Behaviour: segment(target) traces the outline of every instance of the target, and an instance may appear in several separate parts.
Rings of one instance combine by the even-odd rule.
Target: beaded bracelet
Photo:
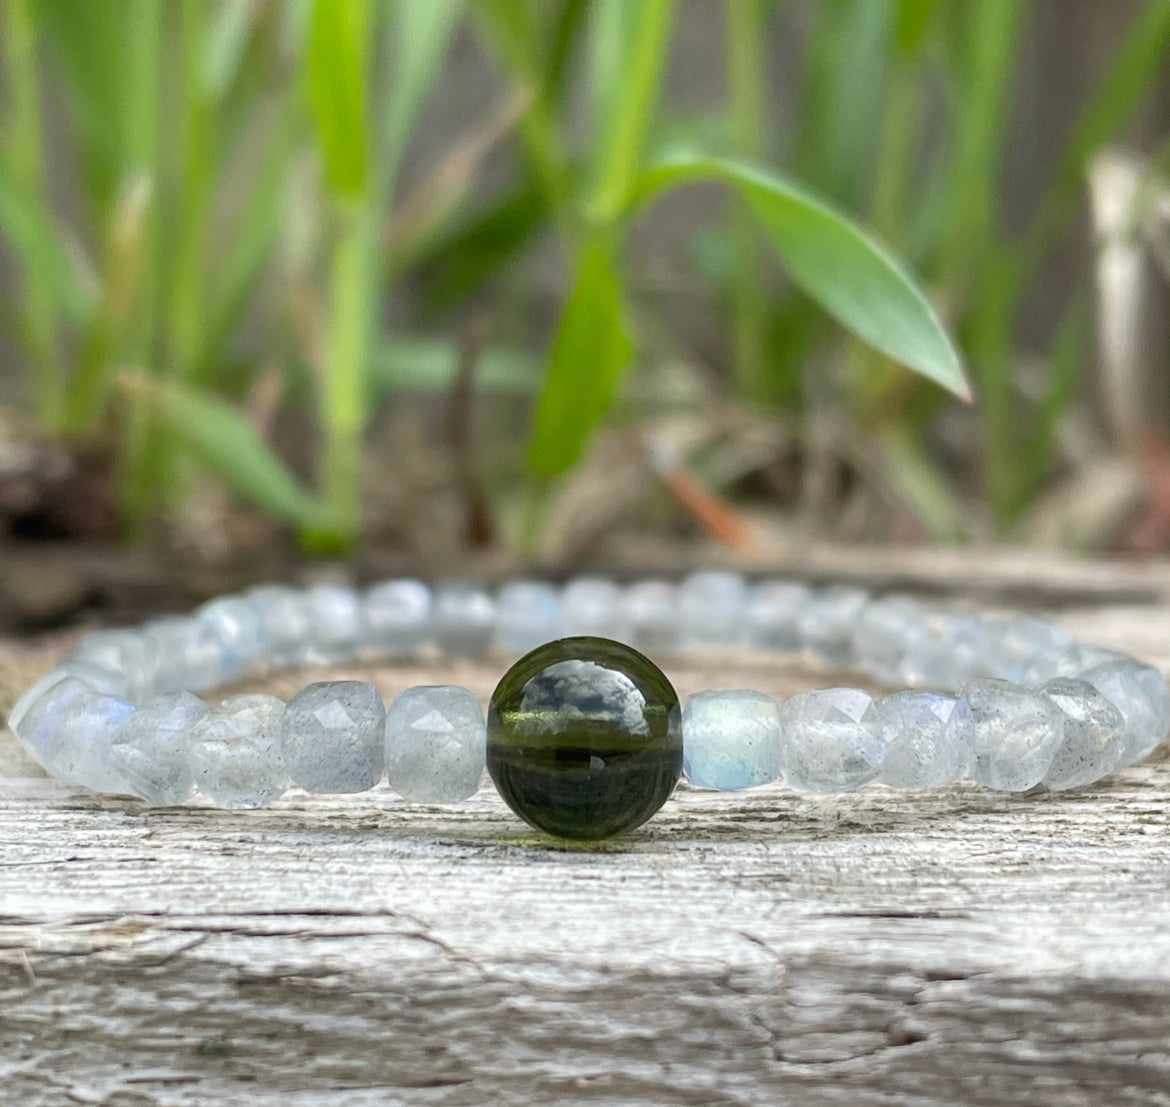
[[[562,589],[536,581],[511,581],[493,595],[463,583],[430,589],[416,580],[387,581],[361,594],[347,587],[266,587],[209,602],[189,617],[160,619],[136,629],[98,632],[20,698],[7,721],[28,754],[56,778],[100,792],[135,795],[154,805],[179,805],[197,791],[222,808],[250,808],[273,802],[292,784],[316,793],[365,792],[382,779],[408,800],[438,804],[462,800],[478,790],[485,766],[508,806],[536,828],[564,838],[603,839],[634,829],[661,808],[683,773],[697,787],[732,790],[783,780],[799,792],[840,793],[874,782],[898,788],[926,788],[966,779],[1002,791],[1080,787],[1147,756],[1170,730],[1170,693],[1157,670],[1119,652],[1077,643],[1056,625],[1029,614],[998,618],[927,609],[910,596],[872,597],[859,589],[771,581],[750,585],[733,572],[698,572],[681,583],[643,581],[624,588],[602,578],[579,578]],[[212,708],[191,693],[279,668],[414,656],[428,644],[448,657],[481,657],[494,646],[521,656],[498,683],[486,719],[474,693],[455,686],[421,686],[404,690],[387,709],[373,685],[351,680],[311,683],[287,703],[267,694],[235,695]],[[691,695],[683,712],[668,678],[641,650],[671,655],[687,647],[734,644],[780,652],[803,651],[818,661],[913,686],[879,700],[856,688],[817,689],[781,703],[751,690],[711,690]]]

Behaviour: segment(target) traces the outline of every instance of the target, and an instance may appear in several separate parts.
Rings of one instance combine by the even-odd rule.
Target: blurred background
[[[292,573],[307,560],[345,556],[361,571],[443,573],[529,563],[549,568],[666,569],[713,558],[767,566],[820,546],[1016,545],[1151,556],[1170,546],[1170,343],[1166,328],[1170,266],[1169,0],[53,0],[0,0],[0,623],[42,626],[94,607],[179,605],[213,588]],[[900,258],[955,343],[974,401],[912,283],[867,267],[883,254],[843,214]]]

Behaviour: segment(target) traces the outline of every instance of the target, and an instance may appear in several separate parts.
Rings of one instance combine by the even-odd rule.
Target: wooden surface
[[[486,786],[469,802],[442,809],[408,804],[383,791],[352,798],[291,795],[269,811],[156,810],[71,790],[41,776],[0,733],[0,1105],[86,1104],[128,1107],[211,1105],[779,1104],[1170,1104],[1170,762],[1161,757],[1078,794],[1001,796],[963,785],[935,793],[897,793],[875,787],[844,797],[798,797],[777,787],[728,796],[683,789],[642,832],[602,848],[565,848],[529,834]],[[1065,611],[1063,621],[1075,632],[1170,662],[1169,611],[1146,604]],[[748,657],[671,667],[680,692],[737,683],[782,695],[825,681],[825,676]],[[386,693],[426,679],[465,683],[487,696],[500,665],[374,672]],[[8,684],[20,684],[58,645],[36,654],[23,646],[0,653]]]

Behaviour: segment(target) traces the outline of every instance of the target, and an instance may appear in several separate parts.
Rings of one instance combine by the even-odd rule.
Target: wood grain
[[[1170,1104],[1170,764],[1162,757],[1079,793],[1000,796],[965,785],[927,794],[873,788],[845,797],[800,797],[776,787],[730,796],[684,789],[638,834],[600,848],[567,848],[534,836],[513,819],[488,786],[466,803],[444,808],[406,804],[383,790],[357,797],[289,796],[268,811],[229,814],[200,807],[160,810],[71,790],[43,777],[0,735],[0,1103],[32,1107],[81,1103],[117,1107],[562,1104]],[[680,692],[731,683],[781,694],[826,681],[823,675],[743,655],[672,667]],[[1165,607],[1069,610],[1064,621],[1075,632],[1170,662]],[[464,683],[487,696],[501,666],[465,664],[372,672],[387,693],[428,679]],[[0,651],[12,684],[46,661],[43,652]],[[288,676],[268,685],[284,693],[299,682]]]

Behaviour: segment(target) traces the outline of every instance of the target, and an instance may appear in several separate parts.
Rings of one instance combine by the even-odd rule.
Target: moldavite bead
[[[477,696],[467,689],[455,686],[420,686],[405,690],[396,697],[386,717],[385,732],[385,754],[387,777],[390,787],[404,797],[418,802],[441,803],[457,802],[475,793],[481,781],[485,762],[485,725],[483,712]]]
[[[1048,771],[1064,737],[1064,715],[1049,699],[1037,691],[1025,688],[1003,679],[991,678],[973,681],[963,687],[962,694],[971,710],[974,727],[975,765],[972,779],[989,788],[1005,791],[1026,791],[1040,782]]]
[[[751,690],[711,690],[690,695],[683,713],[684,772],[689,782],[696,786],[724,790],[737,790],[775,781],[780,775],[782,766],[780,717],[778,705],[771,697]]]
[[[736,573],[724,571],[698,571],[682,581],[679,592],[679,616],[681,637],[685,643],[712,644],[729,644],[742,642],[746,635],[745,619],[747,600],[747,586],[743,578]]]
[[[783,743],[783,762],[786,781],[794,790],[827,793],[851,791],[877,778],[886,752],[880,731],[881,724],[871,696],[863,691],[847,687],[809,691],[789,699],[780,708]]]
[[[488,653],[494,636],[496,613],[495,602],[487,592],[468,584],[454,582],[439,587],[435,592],[432,611],[432,630],[434,642],[443,653],[451,657],[478,658]]]
[[[500,590],[496,598],[497,616],[496,635],[499,643],[508,650],[522,654],[558,636],[561,617],[560,597],[556,588],[546,582],[519,580],[507,583]]]
[[[281,733],[281,748],[286,767],[293,783],[314,793],[354,793],[372,789],[383,773],[385,708],[381,696],[371,684],[357,681],[330,681],[310,684],[289,701],[284,712]]]
[[[171,691],[163,694],[145,703],[126,719],[112,736],[109,751],[110,764],[132,793],[154,805],[171,806],[182,803],[190,797],[194,785],[186,750],[188,736],[195,725],[208,715],[210,709],[203,701],[186,691]]]
[[[892,694],[879,701],[877,707],[886,753],[878,778],[880,782],[896,788],[932,788],[963,779],[971,772],[974,755],[973,742],[974,732],[969,708],[964,700],[929,692],[906,691]]]
[[[513,811],[534,826],[558,837],[597,840],[624,833],[642,824],[662,806],[679,779],[683,763],[681,714],[676,693],[661,670],[636,650],[619,642],[593,637],[571,637],[541,646],[516,662],[503,677],[492,696],[488,719],[487,766],[495,785]]]
[[[265,693],[232,696],[210,711],[190,732],[187,743],[188,762],[198,789],[218,806],[225,808],[252,808],[262,806],[280,797],[289,785],[288,776],[281,753],[281,727],[285,706],[281,700]]]
[[[1057,678],[1045,683],[1040,690],[1064,715],[1063,739],[1043,780],[1050,789],[1057,790],[1079,787],[1099,779],[1117,767],[1125,747],[1125,724],[1120,712],[1089,683],[1075,678]]]
[[[366,595],[366,642],[370,652],[379,657],[392,658],[407,657],[416,653],[429,636],[430,630],[432,599],[430,589],[420,581],[409,579],[385,581],[370,588]]]

